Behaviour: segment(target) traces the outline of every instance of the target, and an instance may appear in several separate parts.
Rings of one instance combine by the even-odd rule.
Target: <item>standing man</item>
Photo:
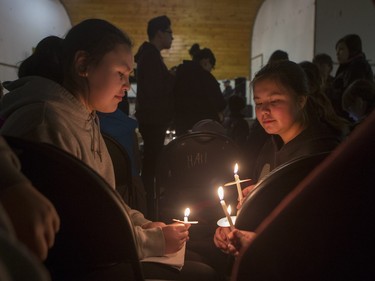
[[[147,194],[147,205],[149,218],[153,219],[155,215],[154,208],[154,182],[155,172],[158,156],[164,145],[165,133],[174,115],[173,106],[172,91],[174,83],[174,76],[168,69],[164,63],[160,51],[164,49],[170,49],[173,39],[170,19],[166,16],[160,16],[149,20],[147,30],[149,42],[143,42],[134,58],[137,64],[137,94],[136,111],[135,115],[139,123],[139,130],[142,136],[144,145],[144,151],[142,167],[142,178]]]

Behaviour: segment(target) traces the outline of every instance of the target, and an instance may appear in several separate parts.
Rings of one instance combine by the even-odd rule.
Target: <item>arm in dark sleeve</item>
[[[220,112],[224,110],[226,106],[226,102],[221,91],[219,84],[212,74],[208,73],[209,75],[207,79],[207,83],[205,83],[205,89],[204,89],[213,108],[218,112]]]

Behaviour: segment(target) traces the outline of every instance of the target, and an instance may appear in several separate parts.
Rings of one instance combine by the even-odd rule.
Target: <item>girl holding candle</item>
[[[57,65],[61,77],[54,78],[36,73],[28,73],[39,76],[26,76],[15,81],[10,84],[10,91],[2,100],[2,108],[1,115],[5,120],[0,133],[35,141],[49,143],[58,147],[72,154],[92,168],[107,181],[110,187],[115,188],[115,180],[112,162],[100,132],[99,122],[95,111],[108,112],[115,111],[125,92],[130,87],[129,76],[133,69],[133,63],[132,43],[127,35],[107,21],[96,19],[88,19],[76,25],[70,30],[62,41],[61,50],[53,49],[61,60],[61,66]],[[126,206],[135,234],[139,258],[154,257],[175,253],[184,247],[185,243],[189,238],[189,224],[176,223],[167,225],[162,222],[153,222],[145,218],[143,214]],[[189,279],[193,275],[193,279],[198,280],[201,275],[204,280],[213,280],[215,272],[205,264],[191,261],[186,261],[181,271],[168,266],[162,266],[157,263],[143,263],[145,276],[149,279]],[[40,66],[42,61],[35,61],[36,66]],[[52,65],[52,61],[47,61],[47,65]]]
[[[280,165],[297,158],[309,155],[333,150],[340,142],[348,130],[345,129],[345,124],[336,115],[329,118],[325,115],[326,111],[319,101],[318,93],[311,94],[306,74],[300,66],[293,62],[289,61],[284,61],[277,64],[267,65],[261,70],[257,74],[252,82],[254,97],[256,116],[261,125],[270,136],[261,150],[256,163],[252,178],[256,183],[264,166],[268,164],[271,170]]]
[[[290,61],[283,61],[278,63],[266,65],[256,75],[252,83],[256,113],[257,119],[266,132],[270,135],[260,151],[251,177],[255,183],[262,177],[278,166],[297,158],[314,154],[331,151],[339,144],[347,132],[345,124],[341,123],[337,116],[332,116],[328,118],[324,115],[326,111],[318,100],[317,96],[311,94],[306,75],[299,65]],[[214,241],[217,247],[228,252],[228,229],[218,228],[215,234]],[[253,185],[242,190],[245,197],[252,190]]]

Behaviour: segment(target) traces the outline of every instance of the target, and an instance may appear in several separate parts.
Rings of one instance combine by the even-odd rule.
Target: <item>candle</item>
[[[231,215],[231,206],[229,204],[227,210],[229,215]]]
[[[242,203],[243,197],[240,181],[240,179],[237,173],[238,171],[238,165],[236,162],[234,169],[234,178],[236,183],[238,194],[238,201]]]
[[[188,218],[190,214],[190,209],[188,208],[186,208],[184,214],[184,222],[187,223],[188,222]]]
[[[224,192],[223,187],[220,186],[218,189],[218,194],[220,201],[220,203],[223,209],[225,215],[229,223],[231,230],[234,230],[234,227],[231,216],[230,215],[228,212],[228,209],[224,200]]]
[[[196,224],[199,222],[197,221],[189,221],[189,218],[188,218],[190,214],[190,208],[186,208],[184,213],[184,217],[183,221],[178,219],[173,219],[173,221],[181,223],[190,224]]]

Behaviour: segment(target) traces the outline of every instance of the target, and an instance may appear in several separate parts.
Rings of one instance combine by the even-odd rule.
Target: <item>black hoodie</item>
[[[137,64],[137,96],[136,111],[135,115],[140,123],[151,124],[162,124],[169,123],[172,119],[174,111],[173,110],[173,102],[172,91],[174,83],[174,77],[170,72],[164,62],[159,50],[155,46],[148,42],[143,42],[134,58]]]

